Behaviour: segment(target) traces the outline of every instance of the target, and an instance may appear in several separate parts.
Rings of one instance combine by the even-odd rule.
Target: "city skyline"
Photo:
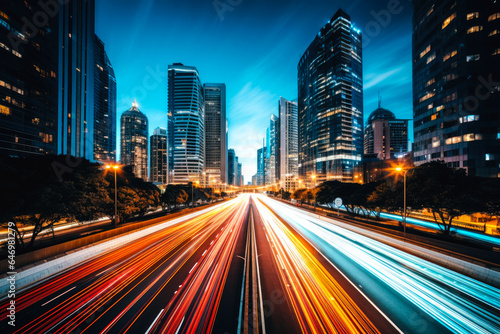
[[[115,1],[96,2],[96,32],[105,43],[107,51],[116,73],[118,88],[117,100],[118,120],[122,110],[126,110],[135,97],[141,109],[150,119],[150,133],[158,126],[167,127],[167,66],[178,61],[198,68],[202,82],[224,82],[227,87],[227,115],[229,127],[229,138],[228,147],[234,148],[243,164],[243,173],[248,181],[256,172],[256,152],[266,134],[266,127],[261,126],[276,110],[276,104],[281,96],[292,100],[297,98],[297,64],[302,53],[322,26],[340,7],[350,14],[354,24],[366,36],[363,50],[364,84],[364,108],[372,111],[377,107],[378,91],[382,96],[384,106],[395,112],[398,118],[412,119],[411,69],[411,4],[403,1],[389,17],[378,17],[390,9],[387,2],[379,1],[372,4],[372,10],[356,10],[356,4],[343,1],[333,4],[323,1],[314,1],[312,5],[297,1],[284,4],[280,1],[266,5],[259,1],[250,3],[245,2],[223,13],[222,20],[211,2],[188,1],[174,4],[158,4],[151,2],[139,5],[133,1],[118,5]],[[187,27],[175,17],[170,17],[174,5],[176,12],[185,13],[189,8],[193,11],[192,17],[198,24]],[[220,46],[206,56],[197,51],[216,40]],[[113,23],[114,18],[129,17],[126,27],[120,22]],[[196,38],[202,28],[208,32],[203,40]],[[133,62],[125,54],[132,49],[136,56]],[[145,30],[147,26],[146,21],[155,26],[154,31]],[[150,51],[153,41],[162,41],[154,47],[155,52]],[[247,31],[245,39],[239,38],[243,31]],[[118,15],[108,15],[109,11],[116,11]],[[250,26],[256,28],[248,31]]]

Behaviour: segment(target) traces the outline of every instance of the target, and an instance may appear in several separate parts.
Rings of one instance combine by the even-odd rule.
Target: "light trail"
[[[369,238],[314,217],[314,215],[263,196],[258,196],[261,200],[292,226],[305,236],[330,259],[334,260],[334,250],[343,254],[371,274],[375,278],[392,289],[425,312],[451,331],[456,332],[483,333],[500,333],[500,290],[491,286],[414,256]]]
[[[373,324],[350,297],[347,293],[309,249],[307,244],[302,241],[266,207],[260,201],[255,201],[264,226],[265,233],[271,245],[276,266],[280,268],[279,273],[281,281],[290,303],[301,327],[301,331],[305,333],[380,333]]]

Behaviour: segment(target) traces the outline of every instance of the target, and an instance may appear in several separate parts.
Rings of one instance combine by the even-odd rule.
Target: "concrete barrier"
[[[96,244],[87,244],[82,248],[70,252],[66,252],[63,256],[52,260],[39,262],[24,268],[19,268],[15,277],[16,292],[32,283],[43,279],[60,272],[72,266],[119,247],[138,239],[186,220],[199,216],[225,204],[225,202],[202,210],[185,215],[176,219],[171,219],[166,222],[143,228],[137,231],[133,231],[120,236],[116,236],[110,240],[102,241]],[[6,296],[10,285],[6,276],[0,280],[0,296]]]

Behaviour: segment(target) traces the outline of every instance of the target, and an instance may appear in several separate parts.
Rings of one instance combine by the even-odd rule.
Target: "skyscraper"
[[[287,191],[295,189],[296,178],[298,177],[298,117],[297,104],[296,102],[292,102],[281,97],[279,103],[279,143],[280,141],[279,148],[280,152],[279,159],[279,178],[281,183],[281,187]]]
[[[279,147],[279,119],[276,115],[272,114],[270,120],[270,126],[268,130],[268,138],[269,136],[268,145],[268,165],[266,179],[266,184],[275,184],[279,176],[279,156],[280,152]]]
[[[220,183],[226,183],[228,179],[228,157],[227,136],[226,103],[226,89],[225,84],[207,84],[203,84],[205,100],[205,146],[206,150],[205,159],[205,171],[209,179],[213,179]]]
[[[237,167],[236,165],[235,167],[235,153],[234,149],[229,149],[228,152],[228,184],[231,185],[235,185],[235,174]]]
[[[153,134],[150,138],[150,178],[151,182],[158,182],[164,184],[168,183],[168,163],[167,142],[167,129],[159,127],[154,130]]]
[[[266,177],[268,166],[267,147],[265,147],[263,142],[263,147],[257,150],[257,185],[261,186],[266,184]]]
[[[415,164],[419,165],[432,160],[443,160],[451,167],[458,167],[467,169],[469,175],[488,177],[500,177],[500,89],[500,12],[499,5],[496,1],[448,0],[438,1],[418,0],[413,2],[414,13],[413,20],[413,72],[414,154]]]
[[[395,115],[390,111],[381,107],[379,102],[379,107],[370,114],[365,128],[364,145],[364,152],[365,156],[375,156],[381,160],[385,160],[398,158],[402,158],[408,151],[408,120],[404,120],[396,119]]]
[[[237,186],[243,186],[244,184],[244,178],[242,174],[242,163],[238,163],[237,166]]]
[[[147,182],[148,178],[148,118],[139,110],[136,102],[134,102],[132,108],[124,112],[121,117],[121,163],[125,165],[132,165],[135,176],[143,179]]]
[[[361,33],[352,25],[349,15],[339,9],[329,22],[322,28],[301,58],[298,65],[298,111],[299,133],[299,173],[308,179],[317,174],[317,181],[332,179],[351,181],[353,177],[353,167],[361,161],[363,150],[363,102]]]
[[[3,1],[0,5],[0,154],[5,154],[13,156],[25,156],[39,154],[57,154],[57,125],[58,113],[57,109],[58,83],[57,75],[58,69],[58,16],[50,17],[45,25],[38,30],[32,31],[28,38],[22,29],[26,25],[22,18],[32,18],[37,13],[43,13],[39,1],[33,0],[25,1]]]
[[[61,5],[59,19],[59,52],[58,89],[59,93],[58,112],[58,153],[67,154],[92,160],[94,156],[93,152],[94,128],[94,73],[95,5],[94,0],[73,0]]]
[[[104,43],[95,35],[95,73],[94,78],[95,82],[94,89],[95,96],[94,101],[95,105],[94,110],[94,160],[103,162],[116,160],[116,100],[117,96],[115,75],[113,68],[105,51]]]
[[[168,102],[169,132],[169,141],[172,146],[172,151],[169,159],[172,159],[173,171],[172,183],[186,183],[201,180],[205,161],[205,136],[204,129],[205,107],[203,89],[199,76],[198,70],[194,67],[184,65],[180,63],[176,63],[168,67]]]

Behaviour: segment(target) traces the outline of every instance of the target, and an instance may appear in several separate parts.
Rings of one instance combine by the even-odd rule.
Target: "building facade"
[[[228,185],[235,185],[235,170],[236,172],[235,163],[235,157],[236,157],[234,149],[229,149],[228,152]]]
[[[94,0],[74,0],[60,6],[59,25],[59,52],[58,89],[59,93],[58,102],[58,153],[81,157],[92,161],[94,157],[93,151],[94,129],[94,74],[95,60],[94,56],[95,24],[95,5]]]
[[[279,161],[280,157],[279,138],[279,129],[280,131],[279,123],[279,119],[277,115],[272,114],[270,120],[270,125],[268,131],[268,149],[267,153],[268,157],[268,164],[266,176],[266,184],[274,184],[278,182],[279,176]]]
[[[242,163],[237,162],[237,183],[236,185],[241,187],[242,186],[244,185],[244,178],[242,172]]]
[[[41,28],[37,34],[31,34],[28,39],[23,32],[24,23],[21,18],[32,18],[34,14],[44,11],[37,0],[28,0],[26,1],[7,1],[0,3],[0,154],[22,157],[32,155],[57,154],[58,96],[58,16],[50,17],[45,25]]]
[[[203,87],[200,80],[198,71],[195,67],[185,66],[179,62],[168,66],[168,96],[169,138],[169,143],[172,147],[169,158],[172,162],[173,167],[171,183],[187,183],[201,180],[205,162],[205,108]]]
[[[227,139],[228,133],[227,129],[226,108],[226,87],[224,83],[209,84],[207,83],[203,85],[204,90],[205,104],[205,172],[210,179],[214,179],[218,183],[227,183],[228,179],[228,154]]]
[[[462,1],[446,0],[442,1],[418,0],[413,2],[413,70],[414,154],[415,164],[419,165],[434,160],[444,160],[448,166],[466,169],[469,175],[488,177],[500,177],[500,114],[498,110],[500,103],[500,6],[493,1],[478,1],[466,0]]]
[[[354,166],[360,162],[363,154],[363,95],[362,72],[362,39],[360,31],[355,28],[351,22],[349,15],[339,9],[329,22],[322,28],[301,58],[298,65],[298,106],[299,146],[299,173],[304,178],[310,178],[315,174],[319,182],[325,180],[334,179],[344,181],[352,181]]]
[[[263,145],[263,147],[257,150],[257,185],[262,186],[266,184],[266,173],[268,165],[267,148],[267,147]]]
[[[120,122],[121,126],[121,163],[124,165],[129,165],[133,166],[133,170],[136,177],[141,178],[148,182],[148,120],[145,114],[140,111],[136,102],[134,102],[132,108],[126,111],[122,114]]]
[[[95,58],[94,91],[95,95],[94,100],[94,160],[104,162],[112,162],[116,161],[116,103],[117,95],[116,80],[113,68],[105,51],[104,43],[95,35]]]
[[[168,162],[167,139],[167,129],[159,127],[153,130],[153,134],[150,138],[150,181],[163,184],[168,184]]]
[[[281,96],[279,103],[279,152],[280,150],[278,167],[279,169],[279,177],[281,188],[287,191],[293,190],[297,187],[298,169],[298,114],[297,103],[285,99]]]
[[[396,159],[405,156],[408,151],[408,120],[398,120],[392,112],[386,109],[381,108],[379,103],[379,107],[370,114],[365,128],[364,143],[364,152],[365,156],[375,156],[380,160]]]

